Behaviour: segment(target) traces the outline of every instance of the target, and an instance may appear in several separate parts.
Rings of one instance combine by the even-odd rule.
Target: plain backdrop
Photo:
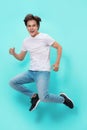
[[[0,130],[59,130],[87,130],[87,123],[86,119],[87,115],[87,1],[85,0],[42,0],[13,0],[15,1],[8,0],[4,0],[0,2]],[[28,111],[30,105],[30,101],[28,97],[12,89],[9,85],[9,80],[13,77],[22,72],[28,70],[29,66],[29,61],[30,59],[28,54],[24,60],[25,61],[18,61],[10,55],[8,51],[10,47],[15,47],[18,54],[21,49],[22,44],[25,37],[29,35],[23,22],[24,16],[29,13],[33,13],[32,14],[40,16],[42,19],[40,30],[40,32],[47,33],[52,37],[58,42],[59,42],[63,49],[63,51],[60,64],[60,68],[58,72],[51,71],[51,75],[49,87],[49,92],[57,94],[61,92],[65,92],[73,101],[75,105],[74,109],[70,109],[62,104],[48,103],[40,103],[35,111],[31,112]],[[51,64],[55,63],[56,55],[56,50],[51,47]],[[31,84],[28,84],[27,87],[31,87],[34,91],[38,91],[36,89],[35,83]]]

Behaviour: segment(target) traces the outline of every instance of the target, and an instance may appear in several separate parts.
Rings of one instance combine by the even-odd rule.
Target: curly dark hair
[[[24,19],[25,26],[27,26],[27,22],[30,20],[35,20],[38,26],[38,30],[39,29],[41,20],[41,18],[37,16],[35,16],[32,14],[27,14]]]

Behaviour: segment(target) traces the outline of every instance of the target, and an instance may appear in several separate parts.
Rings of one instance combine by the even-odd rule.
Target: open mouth
[[[34,31],[30,31],[30,33],[34,33]]]

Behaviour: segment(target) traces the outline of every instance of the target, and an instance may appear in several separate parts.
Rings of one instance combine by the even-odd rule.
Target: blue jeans
[[[18,75],[12,79],[10,81],[10,86],[15,89],[30,97],[31,98],[35,93],[29,89],[25,86],[23,85],[25,84],[35,82],[37,87],[39,97],[40,101],[47,102],[63,103],[64,102],[64,98],[60,96],[52,94],[49,94],[48,91],[48,87],[50,76],[50,72],[48,71],[33,71],[29,70],[23,73]]]

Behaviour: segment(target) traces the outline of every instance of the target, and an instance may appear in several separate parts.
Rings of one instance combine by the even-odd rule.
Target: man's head
[[[40,17],[32,15],[33,14],[30,14],[26,15],[26,16],[24,20],[25,25],[27,28],[30,34],[30,35],[34,37],[36,35],[37,35],[40,25],[41,19]]]

